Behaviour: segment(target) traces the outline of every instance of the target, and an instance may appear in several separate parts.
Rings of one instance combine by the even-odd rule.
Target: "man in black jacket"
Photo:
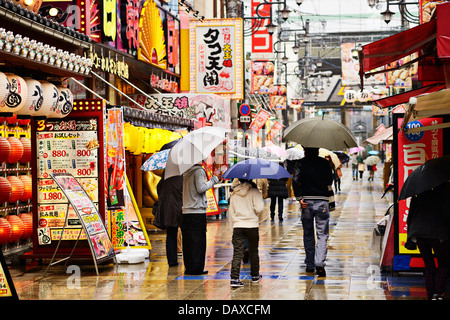
[[[319,148],[305,148],[305,157],[298,161],[296,165],[293,180],[293,187],[296,198],[300,203],[302,212],[301,217],[304,233],[303,238],[306,256],[305,260],[307,272],[314,272],[315,267],[318,276],[326,276],[324,267],[327,254],[327,242],[329,234],[329,196],[330,192],[328,186],[331,186],[333,180],[332,173],[329,163],[326,159],[319,157]],[[316,229],[317,241],[317,247],[315,242],[314,229]]]

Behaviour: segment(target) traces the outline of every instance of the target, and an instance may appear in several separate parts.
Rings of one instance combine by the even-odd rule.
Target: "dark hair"
[[[239,181],[242,183],[246,182],[250,184],[253,188],[257,188],[257,186],[252,180],[242,179],[244,178],[239,178]]]

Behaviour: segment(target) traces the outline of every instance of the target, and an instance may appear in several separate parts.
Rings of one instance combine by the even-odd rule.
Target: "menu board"
[[[98,261],[108,259],[114,257],[114,249],[110,238],[106,228],[96,207],[87,193],[77,179],[69,173],[50,173],[51,178],[53,179],[70,203],[82,225],[91,249],[94,258]]]
[[[55,240],[59,240],[67,217],[67,225],[62,240],[76,240],[81,231],[80,239],[86,239],[75,211],[69,204],[68,200],[63,192],[51,177],[52,173],[62,173],[69,174],[76,178],[98,210],[99,206],[99,177],[99,170],[98,155],[99,151],[98,130],[97,118],[68,118],[64,119],[48,119],[36,121],[36,155],[37,205],[38,245],[49,245]]]
[[[9,300],[7,299],[17,300],[18,298],[15,288],[3,255],[2,251],[0,249],[0,300]]]

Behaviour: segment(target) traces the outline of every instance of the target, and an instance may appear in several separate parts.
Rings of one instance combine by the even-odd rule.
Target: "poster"
[[[9,300],[7,299],[17,300],[18,298],[14,285],[4,258],[2,251],[0,249],[0,300]]]
[[[399,130],[398,135],[398,195],[406,179],[412,171],[427,161],[431,159],[437,158],[443,155],[443,135],[442,130],[435,130],[423,131],[412,133],[404,133]],[[415,251],[407,250],[404,246],[407,236],[407,220],[410,202],[410,197],[407,200],[403,200],[398,203],[398,221],[399,243],[398,245],[400,254],[405,254],[419,253],[418,249]],[[425,126],[439,124],[443,122],[442,118],[428,118],[408,123],[406,127],[409,128],[423,127]],[[403,119],[399,117],[397,125],[400,129]]]
[[[282,110],[286,109],[287,99],[287,89],[285,85],[276,85],[270,88],[270,100],[269,107],[272,109],[278,109]]]
[[[243,99],[243,59],[242,55],[243,51],[242,38],[242,19],[211,19],[202,21],[196,20],[190,20],[190,60],[191,64],[190,77],[190,91],[194,93],[213,93],[220,94],[232,99]]]
[[[435,1],[431,0],[420,0],[419,3],[419,13],[420,25],[429,21],[437,5],[440,3],[447,2],[444,0]]]
[[[251,74],[251,94],[270,94],[274,85],[274,63],[271,61],[252,61]]]
[[[264,126],[266,122],[269,118],[270,117],[270,113],[265,110],[261,109],[256,115],[251,124],[250,125],[249,129],[251,129],[257,133],[258,133],[260,129]]]
[[[36,149],[37,157],[36,162],[37,209],[38,241],[39,245],[50,245],[53,240],[59,240],[68,214],[67,233],[63,235],[63,240],[75,240],[81,230],[81,225],[73,208],[69,207],[68,200],[60,188],[50,176],[54,173],[62,173],[69,174],[76,178],[94,204],[97,211],[99,207],[99,183],[98,162],[99,155],[98,126],[97,119],[75,119],[65,118],[64,120],[54,119],[38,120],[36,124]],[[84,238],[83,233],[80,238]]]
[[[66,173],[51,173],[50,175],[67,198],[70,204],[76,213],[82,225],[92,252],[94,258],[99,261],[111,258],[114,256],[114,249],[110,237],[98,211],[96,206],[76,178],[70,174]]]

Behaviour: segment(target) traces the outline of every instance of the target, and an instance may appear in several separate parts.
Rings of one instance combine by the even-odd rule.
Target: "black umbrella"
[[[414,170],[405,181],[399,196],[399,201],[422,193],[450,181],[450,156],[444,156],[438,158],[429,160]]]
[[[180,138],[181,139],[177,139],[172,141],[168,143],[167,143],[160,148],[160,151],[167,150],[165,149],[170,149],[182,139]]]
[[[348,162],[349,162],[350,157],[345,152],[341,151],[333,151],[338,157],[342,164],[344,164]]]

